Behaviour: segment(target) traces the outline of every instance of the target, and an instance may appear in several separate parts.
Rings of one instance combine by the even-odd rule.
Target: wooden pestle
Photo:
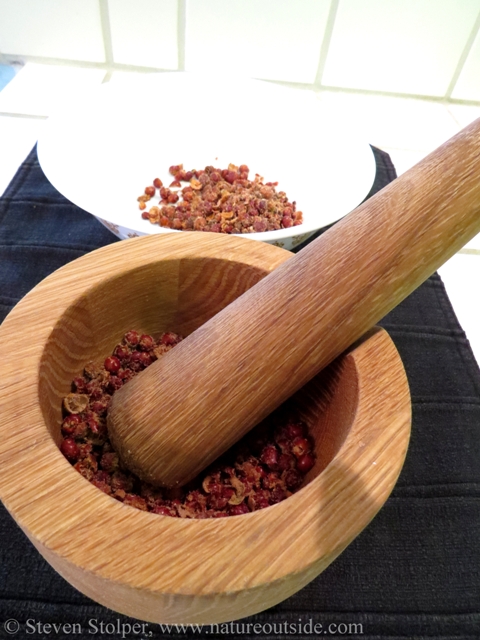
[[[480,230],[480,118],[339,222],[298,254],[284,263],[116,393],[110,409],[108,426],[112,441],[126,465],[147,481],[157,485],[174,486],[186,483],[309,380],[397,305]]]

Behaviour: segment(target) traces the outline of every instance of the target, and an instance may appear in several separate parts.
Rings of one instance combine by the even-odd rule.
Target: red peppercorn
[[[121,490],[127,492],[131,492],[133,489],[133,478],[119,471],[115,471],[111,478],[111,486],[114,491]]]
[[[241,503],[241,504],[233,506],[230,509],[230,515],[234,516],[235,515],[241,515],[247,513],[251,512],[250,511],[246,503]]]
[[[254,231],[257,232],[263,232],[267,230],[267,225],[266,221],[262,220],[256,220],[253,225]]]
[[[117,390],[123,386],[123,381],[120,377],[113,375],[112,375],[107,383],[106,388],[107,393],[112,394]]]
[[[158,178],[155,178],[153,182],[153,185],[158,189],[159,189],[163,186],[163,182]]]
[[[297,468],[301,473],[305,474],[313,467],[315,462],[314,458],[311,453],[306,453],[300,457],[297,461]]]
[[[291,468],[295,466],[295,458],[292,456],[288,454],[283,453],[279,456],[278,463],[278,468],[283,471],[284,471]]]
[[[79,414],[71,414],[64,419],[62,425],[61,430],[65,435],[69,436],[74,434],[77,427],[82,421],[82,419]]]
[[[72,383],[73,389],[76,393],[82,394],[86,393],[86,380],[82,377],[77,377],[75,378],[74,378]]]
[[[172,516],[174,515],[171,509],[170,509],[166,506],[160,506],[156,505],[153,509],[153,512],[159,515]]]
[[[79,459],[80,461],[84,459],[92,452],[93,446],[90,442],[83,443],[79,442],[77,444],[79,451]]]
[[[113,374],[117,373],[121,366],[121,362],[120,361],[117,357],[113,356],[110,356],[105,359],[104,364],[105,369],[109,372]]]
[[[273,490],[272,490],[270,499],[272,503],[273,504],[277,504],[277,503],[282,501],[287,497],[286,492],[282,487],[277,485]]]
[[[284,473],[283,477],[286,485],[289,489],[293,490],[297,488],[301,485],[302,481],[302,476],[297,470],[293,469],[289,469]]]
[[[146,352],[140,352],[140,357],[141,355],[140,361],[143,365],[144,367],[148,367],[152,362],[152,357]]]
[[[94,478],[95,472],[88,464],[84,464],[82,460],[75,463],[74,468],[87,480],[91,482],[92,482]]]
[[[132,506],[138,509],[146,511],[147,509],[147,504],[145,499],[137,495],[133,494],[129,494],[127,493],[124,498],[123,503]]]
[[[298,437],[303,437],[305,434],[305,429],[303,424],[301,423],[289,422],[287,425],[285,430],[286,436],[292,440]]]
[[[130,359],[129,365],[132,370],[137,372],[143,369],[149,365],[153,361],[148,353],[139,351],[136,351],[131,354]]]
[[[80,452],[78,447],[74,439],[70,438],[65,438],[61,444],[60,449],[63,454],[69,461],[73,462],[77,460],[79,456]]]
[[[99,400],[97,400],[91,403],[91,410],[97,415],[99,415],[103,413],[106,409],[105,405]]]
[[[175,345],[179,341],[178,336],[177,334],[171,332],[167,332],[162,335],[160,340],[161,344],[168,345]]]
[[[151,197],[155,195],[155,187],[153,186],[147,186],[145,189],[145,194]]]
[[[117,345],[114,351],[113,355],[121,361],[125,360],[129,358],[131,352],[129,348],[125,345]]]
[[[97,480],[96,473],[91,481],[92,484],[102,491],[108,495],[111,495],[112,491],[110,486],[105,482],[98,479]]]
[[[88,427],[88,421],[81,421],[76,427],[74,432],[71,436],[77,439],[82,439],[87,435]]]
[[[265,508],[269,506],[268,493],[266,490],[260,490],[255,493],[249,495],[248,500],[249,507],[253,510],[257,510]]]
[[[136,331],[132,330],[127,332],[124,336],[125,343],[130,346],[136,346],[139,342],[140,338],[140,334]]]
[[[100,460],[100,464],[103,470],[109,473],[113,473],[118,469],[119,465],[119,459],[117,454],[113,452],[108,452],[103,454]]]
[[[87,385],[87,392],[90,397],[90,399],[95,400],[100,398],[103,394],[102,388],[100,383],[99,381],[95,379],[96,380],[91,380]]]
[[[170,223],[169,219],[165,216],[161,216],[159,220],[159,225],[163,227],[169,227]]]
[[[263,450],[261,456],[261,460],[265,465],[271,469],[275,469],[278,468],[278,451],[274,445],[267,445]]]
[[[310,450],[310,446],[308,440],[302,437],[295,437],[292,443],[292,451],[298,459]]]
[[[94,477],[96,481],[104,483],[109,484],[110,480],[110,474],[105,471],[97,471]]]
[[[134,374],[133,373],[130,369],[120,369],[117,375],[120,379],[125,383],[132,378]]]
[[[228,183],[233,184],[236,179],[238,178],[238,174],[236,172],[232,171],[228,171],[225,177],[225,179]]]
[[[143,334],[140,338],[138,346],[143,351],[148,351],[152,350],[155,346],[155,342],[152,336],[151,335]]]
[[[228,505],[228,501],[233,494],[233,489],[231,494],[224,495],[221,493],[211,493],[209,497],[209,507],[218,510],[223,509]]]
[[[97,435],[98,433],[99,435],[102,430],[100,424],[98,415],[92,412],[91,413],[91,414],[87,421],[86,420],[86,425],[91,432],[91,433]]]
[[[272,490],[276,488],[279,482],[279,478],[277,472],[275,471],[269,471],[262,480],[262,488]]]

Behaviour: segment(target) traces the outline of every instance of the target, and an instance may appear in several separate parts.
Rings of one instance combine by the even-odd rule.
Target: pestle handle
[[[480,230],[480,118],[343,219],[294,257],[284,263],[115,394],[109,413],[109,429],[113,443],[126,464],[144,479],[158,485],[173,486],[187,482],[290,396],[396,306]]]

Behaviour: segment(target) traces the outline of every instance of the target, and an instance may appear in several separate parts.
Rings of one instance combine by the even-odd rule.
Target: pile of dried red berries
[[[102,364],[90,363],[85,367],[83,375],[73,380],[71,393],[64,398],[63,405],[65,416],[61,428],[63,439],[60,447],[63,454],[84,477],[101,490],[125,504],[158,514],[188,518],[205,518],[238,515],[261,509],[284,500],[300,487],[307,472],[313,467],[315,460],[312,443],[305,424],[295,419],[283,419],[273,416],[256,428],[212,466],[185,487],[171,490],[158,489],[142,481],[124,467],[109,441],[106,422],[110,399],[117,389],[183,339],[175,333],[164,333],[156,341],[152,336],[129,331]]]
[[[268,182],[264,184],[262,177],[256,174],[253,181],[248,179],[249,169],[246,165],[236,166],[231,163],[227,169],[222,170],[209,165],[202,170],[185,171],[182,164],[170,167],[169,171],[175,178],[168,188],[157,177],[138,199],[143,218],[163,227],[178,230],[194,230],[233,234],[261,232],[281,229],[299,225],[303,220],[302,212],[296,210],[296,202],[289,202],[285,192],[276,192],[277,183]],[[147,211],[147,204],[155,195],[158,188],[160,199],[159,206],[154,205]],[[182,187],[181,182],[189,182],[187,186]]]

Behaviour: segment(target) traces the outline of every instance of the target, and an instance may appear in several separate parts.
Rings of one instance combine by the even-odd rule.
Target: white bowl
[[[130,82],[112,81],[70,101],[66,100],[61,109],[48,120],[38,142],[38,157],[43,170],[50,181],[63,195],[94,216],[121,239],[155,233],[182,233],[154,225],[142,218],[136,199],[157,176],[167,185],[174,179],[168,172],[170,165],[183,164],[186,170],[203,168],[209,164],[225,169],[229,163],[249,165],[251,178],[255,172],[278,185],[303,213],[303,223],[297,227],[245,235],[250,238],[278,245],[290,249],[302,242],[317,230],[341,218],[361,202],[371,188],[376,170],[374,157],[370,146],[342,123],[322,121],[320,104],[313,92],[290,89],[262,81],[236,79],[232,81],[184,73],[143,74]]]

